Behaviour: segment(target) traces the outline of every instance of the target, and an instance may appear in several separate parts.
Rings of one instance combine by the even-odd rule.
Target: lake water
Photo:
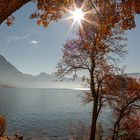
[[[83,94],[83,91],[74,90],[54,89],[28,89],[6,88],[0,88],[0,114],[5,115],[7,120],[7,131],[8,135],[12,135],[16,133],[18,133],[23,134],[23,135],[25,139],[40,140],[67,140],[68,135],[70,134],[71,126],[72,123],[78,123],[79,121],[87,125],[90,125],[91,109],[91,104],[85,105],[81,102],[81,98],[78,96]],[[107,111],[106,109],[102,116],[101,114],[100,120],[102,120],[105,125],[108,125],[107,116]]]

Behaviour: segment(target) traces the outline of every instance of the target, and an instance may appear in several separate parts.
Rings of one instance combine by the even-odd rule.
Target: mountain
[[[19,71],[11,64],[1,55],[0,56],[0,72],[2,75],[5,74],[3,75],[8,74],[7,76],[10,74],[16,75],[20,75],[23,74]]]
[[[136,78],[139,82],[140,80],[140,73],[129,73],[127,74],[129,77]]]
[[[3,85],[4,84],[5,85],[14,86],[14,83],[12,82],[17,81],[18,83],[18,79],[19,79],[23,77],[23,74],[19,71],[11,64],[1,55],[0,56],[0,84]]]
[[[0,86],[5,87],[13,87],[30,88],[82,88],[81,84],[81,80],[82,79],[78,78],[74,81],[68,80],[63,81],[65,82],[56,82],[57,78],[51,75],[47,74],[44,72],[43,72],[38,75],[34,76],[30,74],[25,74],[21,72],[14,66],[9,62],[1,55],[0,56]]]
[[[53,76],[45,73],[46,72],[43,72],[38,75],[34,76],[30,74],[25,74],[21,72],[14,66],[9,62],[1,55],[0,56],[0,87],[12,87],[29,88],[67,88],[69,89],[74,88],[80,89],[78,88],[83,88],[82,84],[81,86],[81,78],[77,78],[75,81],[70,81],[72,80],[67,79],[62,82],[58,82],[56,77]],[[140,79],[140,73],[128,73],[127,75],[134,78]]]

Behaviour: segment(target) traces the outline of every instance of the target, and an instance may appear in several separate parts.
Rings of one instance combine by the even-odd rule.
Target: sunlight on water
[[[28,89],[0,88],[0,114],[2,114],[6,116],[8,125],[7,133],[11,135],[15,133],[19,133],[23,134],[26,139],[29,139],[34,138],[44,140],[48,137],[53,140],[57,140],[61,139],[62,140],[66,140],[70,132],[72,122],[73,123],[75,123],[80,121],[84,123],[89,125],[90,124],[91,108],[91,104],[85,105],[81,102],[81,98],[78,96],[84,92],[78,90],[73,90],[51,89]],[[105,119],[107,118],[103,118],[103,120]]]

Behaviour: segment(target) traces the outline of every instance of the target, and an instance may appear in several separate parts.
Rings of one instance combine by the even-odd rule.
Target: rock
[[[14,140],[23,140],[23,136],[20,134],[16,134],[13,136],[17,139]]]
[[[23,136],[20,134],[15,134],[14,136],[10,137],[8,137],[8,140],[23,140]],[[0,138],[0,140],[1,140],[1,139]]]

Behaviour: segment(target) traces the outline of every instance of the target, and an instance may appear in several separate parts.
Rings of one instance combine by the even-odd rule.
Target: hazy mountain
[[[1,55],[0,56],[0,73],[3,74],[15,74],[13,75],[17,74],[15,75],[20,75],[23,74],[19,71],[11,64]]]
[[[140,73],[128,73],[127,75],[133,78],[136,78],[139,82],[140,80]]]
[[[43,72],[38,75],[34,76],[30,74],[25,74],[21,72],[14,66],[10,63],[1,55],[0,56],[0,86],[13,87],[37,88],[81,88],[81,80],[82,79],[78,78],[74,81],[68,80],[63,81],[65,82],[56,82],[56,80],[57,78],[51,75],[47,74],[44,72]]]
[[[14,81],[17,81],[17,83],[19,78],[20,80],[23,76],[23,74],[19,71],[11,64],[1,55],[0,56],[0,84],[9,85],[10,86],[14,86]]]
[[[78,78],[74,81],[68,80],[68,79],[62,82],[56,82],[57,78],[51,75],[47,74],[44,72],[43,72],[38,75],[34,76],[30,74],[25,74],[21,72],[14,66],[10,63],[1,55],[0,56],[0,86],[9,87],[14,87],[31,88],[83,88],[83,86],[81,84],[81,78]],[[139,79],[140,77],[140,73],[128,73],[127,75],[131,77]]]

